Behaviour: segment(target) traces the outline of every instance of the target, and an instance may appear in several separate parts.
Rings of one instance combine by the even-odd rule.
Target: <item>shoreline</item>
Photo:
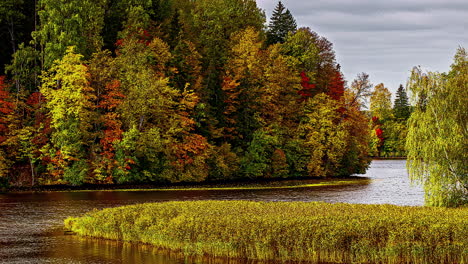
[[[367,184],[371,181],[369,178],[360,176],[350,176],[346,177],[336,177],[322,178],[318,177],[269,179],[251,179],[224,181],[219,181],[196,183],[153,184],[87,184],[79,186],[63,185],[46,185],[29,187],[11,187],[4,193],[31,193],[54,192],[76,192],[99,191],[189,191],[212,190],[239,190],[274,189],[297,188],[305,188],[323,186],[332,186],[354,184]]]

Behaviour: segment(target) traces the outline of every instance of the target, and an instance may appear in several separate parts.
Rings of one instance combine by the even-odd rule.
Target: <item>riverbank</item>
[[[351,177],[331,178],[282,179],[274,179],[252,180],[203,183],[189,183],[167,184],[106,184],[108,185],[97,184],[93,185],[89,184],[80,186],[60,185],[50,185],[27,187],[12,187],[3,191],[23,193],[26,192],[75,192],[100,191],[168,191],[191,190],[197,191],[210,190],[248,190],[275,189],[304,188],[330,186],[370,184],[371,179],[364,177],[349,176]]]
[[[192,201],[143,204],[113,208],[90,212],[81,217],[65,219],[66,228],[80,235],[107,239],[150,244],[158,247],[181,252],[186,255],[208,255],[220,257],[272,260],[276,262],[299,261],[350,262],[366,262],[457,263],[466,262],[468,241],[468,208],[453,209],[386,205],[338,204],[331,204],[320,202],[260,202],[238,201]]]

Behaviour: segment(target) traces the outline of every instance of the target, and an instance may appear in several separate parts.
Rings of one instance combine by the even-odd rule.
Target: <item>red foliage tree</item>
[[[374,116],[372,118],[372,122],[377,125],[380,124],[379,119],[378,117]]]
[[[311,97],[313,96],[314,89],[316,88],[316,85],[310,83],[310,78],[308,77],[307,76],[305,72],[301,72],[300,74],[301,78],[301,83],[302,89],[298,91],[298,94],[301,96],[300,101],[305,101]]]
[[[29,115],[33,116],[34,123],[34,127],[37,131],[31,141],[36,147],[34,150],[34,155],[37,157],[41,156],[42,154],[40,150],[44,146],[49,142],[51,131],[52,133],[51,122],[51,118],[47,116],[47,112],[42,109],[45,98],[40,92],[32,92],[26,101],[27,108],[26,109]],[[43,156],[42,159],[43,164],[46,165],[52,160],[47,156]]]
[[[112,170],[117,164],[114,158],[115,154],[115,150],[114,143],[122,139],[123,132],[119,114],[115,110],[122,102],[125,96],[120,92],[120,83],[117,79],[106,85],[105,93],[101,95],[100,101],[97,107],[106,111],[106,112],[102,117],[102,121],[105,127],[103,136],[100,141],[103,150],[101,154],[104,160],[106,173],[107,174],[106,183],[112,183]],[[130,170],[130,164],[134,161],[129,161],[125,168]]]
[[[343,97],[344,93],[344,88],[345,82],[341,72],[337,71],[336,71],[333,76],[331,80],[328,89],[329,87],[327,94],[332,98],[335,100],[339,100]]]
[[[380,142],[380,144],[383,144],[384,138],[383,134],[383,130],[379,127],[375,129],[376,134]]]
[[[1,143],[6,140],[5,135],[7,133],[8,127],[7,120],[7,116],[11,114],[13,111],[15,106],[11,101],[10,94],[7,89],[7,85],[5,82],[5,76],[0,76],[0,143]]]

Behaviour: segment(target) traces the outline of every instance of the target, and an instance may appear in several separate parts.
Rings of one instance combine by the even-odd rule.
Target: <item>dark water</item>
[[[364,203],[385,203],[401,205],[423,205],[423,192],[420,186],[410,186],[405,167],[405,160],[375,160],[366,175],[360,175],[371,179],[371,181],[363,181],[367,184],[289,189],[210,191],[143,191],[133,192],[113,191],[29,193],[22,193],[0,194],[0,263],[168,263],[234,263],[234,261],[219,259],[185,259],[176,253],[162,252],[148,246],[80,238],[75,236],[65,235],[62,229],[63,219],[69,216],[77,216],[90,210],[136,203],[179,200],[201,200],[212,199],[225,200],[236,199],[266,201],[314,201]],[[248,263],[245,261],[235,261],[235,263]]]

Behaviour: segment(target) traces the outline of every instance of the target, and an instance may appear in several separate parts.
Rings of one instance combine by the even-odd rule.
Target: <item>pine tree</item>
[[[410,107],[408,101],[408,97],[405,88],[400,84],[396,94],[396,98],[394,102],[394,109],[393,107],[394,116],[398,119],[402,119],[407,120],[409,117],[411,113]]]
[[[280,0],[274,10],[270,21],[267,34],[267,44],[283,43],[286,39],[288,33],[296,31],[297,27],[296,21],[288,9],[285,9],[285,7]]]

